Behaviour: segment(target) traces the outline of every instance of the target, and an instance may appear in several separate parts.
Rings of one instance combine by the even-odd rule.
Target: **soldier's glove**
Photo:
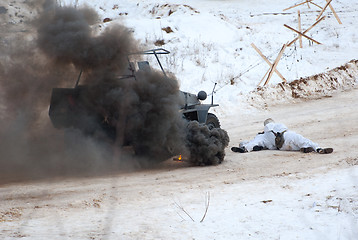
[[[244,147],[233,147],[230,149],[234,152],[238,152],[243,153],[247,152],[246,148]]]
[[[333,148],[318,148],[317,151],[318,153],[323,154],[329,154],[333,152]]]
[[[264,149],[264,147],[256,145],[256,146],[253,147],[253,151],[260,151]]]
[[[306,147],[308,148],[302,148],[301,147],[300,152],[305,153],[315,152],[313,151],[315,150],[311,147]]]

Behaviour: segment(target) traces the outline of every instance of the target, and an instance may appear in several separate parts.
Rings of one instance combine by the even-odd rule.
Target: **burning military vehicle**
[[[229,140],[227,133],[219,127],[219,122],[215,116],[207,111],[216,104],[202,104],[201,101],[206,97],[206,93],[192,94],[179,91],[179,83],[172,74],[154,68],[144,61],[143,55],[158,58],[170,52],[163,49],[158,49],[142,52],[138,41],[133,38],[134,30],[113,22],[103,24],[94,10],[87,7],[59,7],[56,1],[32,1],[33,19],[25,24],[7,24],[8,29],[4,43],[1,47],[3,56],[0,60],[1,109],[0,152],[0,182],[6,179],[15,179],[105,173],[114,170],[125,170],[138,166],[137,161],[142,165],[161,162],[171,157],[181,155],[195,164],[200,165],[218,164],[224,159],[225,149]]]
[[[68,131],[78,130],[85,137],[93,138],[100,143],[105,143],[120,148],[124,146],[132,146],[136,155],[148,161],[158,162],[179,154],[184,154],[195,164],[203,165],[220,163],[224,157],[224,149],[228,143],[228,137],[225,131],[221,129],[218,118],[213,114],[208,112],[210,108],[219,105],[213,103],[213,96],[210,104],[204,104],[200,101],[207,99],[207,93],[201,90],[197,95],[186,92],[180,91],[176,79],[172,76],[168,76],[164,70],[158,56],[164,54],[170,54],[167,50],[161,48],[127,55],[127,68],[121,75],[111,79],[103,79],[103,82],[95,82],[95,84],[80,84],[81,72],[73,88],[54,88],[52,94],[49,115],[54,127]],[[147,61],[140,61],[136,64],[128,60],[134,55],[154,55],[162,72],[152,69]],[[210,145],[215,145],[213,152],[204,149]],[[203,136],[209,141],[203,141]],[[191,120],[196,122],[188,124]],[[73,147],[73,143],[68,145]]]

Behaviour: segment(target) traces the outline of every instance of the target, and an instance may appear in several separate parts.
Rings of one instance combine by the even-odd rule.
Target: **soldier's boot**
[[[237,152],[244,153],[248,151],[244,148],[246,147],[233,147],[230,149],[234,152]]]
[[[253,147],[253,151],[260,151],[264,149],[264,147],[256,145],[256,146]]]
[[[333,148],[318,148],[317,151],[318,153],[323,154],[329,154],[333,152]]]
[[[311,147],[306,147],[308,148],[302,148],[301,147],[300,152],[304,153],[308,153],[316,151]]]

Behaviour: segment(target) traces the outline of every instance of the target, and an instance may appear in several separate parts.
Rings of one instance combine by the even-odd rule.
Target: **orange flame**
[[[179,157],[174,157],[173,160],[178,162],[182,162],[182,155],[177,156]]]

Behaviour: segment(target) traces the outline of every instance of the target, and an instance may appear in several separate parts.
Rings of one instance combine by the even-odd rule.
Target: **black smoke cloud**
[[[127,66],[126,58],[129,53],[137,51],[138,42],[132,36],[131,30],[119,24],[108,27],[99,35],[95,35],[93,29],[99,18],[97,14],[94,10],[87,7],[79,9],[68,7],[56,7],[49,9],[42,14],[36,22],[38,35],[37,44],[39,48],[49,59],[53,59],[57,65],[68,65],[72,64],[76,69],[81,69],[88,74],[92,74],[92,77],[87,76],[87,80],[92,81],[88,84],[100,83],[106,80],[112,80],[118,72],[124,71]]]
[[[225,153],[225,149],[229,143],[229,137],[226,131],[222,129],[216,128],[210,130],[205,126],[202,125],[195,121],[191,121],[193,122],[188,123],[187,130],[187,146],[189,150],[190,154],[190,160],[193,164],[202,166],[205,165],[216,165],[221,163],[224,159]]]
[[[178,110],[182,104],[178,83],[174,76],[166,77],[156,71],[137,73],[136,80],[130,79],[118,80],[118,75],[125,73],[127,69],[127,53],[139,51],[139,45],[128,28],[119,24],[108,27],[99,34],[95,32],[98,15],[90,8],[57,7],[52,1],[36,1],[32,8],[41,9],[39,17],[27,26],[27,34],[32,36],[25,39],[23,35],[15,34],[3,49],[6,54],[1,56],[0,85],[2,102],[0,119],[2,127],[0,131],[0,183],[9,180],[18,180],[24,178],[70,175],[77,175],[81,173],[94,174],[98,172],[125,167],[121,162],[160,162],[171,156],[182,154],[188,156],[194,164],[201,165],[218,164],[224,159],[224,150],[229,141],[227,133],[220,129],[210,130],[205,126],[194,123],[188,123],[183,119]],[[53,127],[48,116],[48,110],[52,88],[59,87],[72,88],[80,70],[84,71],[80,83],[87,86],[86,103],[94,111],[100,111],[103,115],[112,117],[112,125],[116,130],[115,142],[109,142],[98,134],[93,134],[89,138],[76,129],[58,130]],[[139,157],[128,157],[121,149],[122,145],[129,139]],[[66,151],[70,142],[71,151]],[[86,121],[82,124],[92,124]]]
[[[177,80],[173,77],[166,77],[161,73],[154,71],[138,73],[135,78],[118,80],[118,75],[125,72],[128,67],[127,57],[129,53],[137,52],[139,44],[135,41],[129,29],[121,25],[108,26],[99,36],[94,36],[90,24],[95,22],[98,17],[94,11],[88,8],[78,9],[66,7],[48,11],[39,18],[38,37],[37,41],[39,48],[48,58],[52,58],[57,65],[72,65],[84,71],[84,79],[81,79],[88,89],[85,94],[87,107],[91,113],[100,110],[103,117],[109,117],[112,126],[116,127],[116,143],[118,148],[129,140],[137,152],[148,160],[156,162],[185,150],[185,144],[176,144],[185,140],[185,124],[178,111],[180,107],[179,88]],[[92,124],[87,121],[80,124]]]

